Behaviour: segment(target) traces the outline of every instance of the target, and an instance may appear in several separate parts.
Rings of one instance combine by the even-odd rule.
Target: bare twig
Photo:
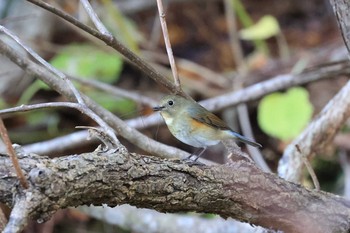
[[[110,37],[105,35],[94,29],[80,22],[76,19],[63,11],[52,6],[51,5],[39,0],[26,0],[32,3],[49,11],[86,32],[95,37],[101,40],[111,47],[119,52],[140,70],[158,83],[162,85],[172,92],[174,93],[178,92],[178,94],[183,96],[190,97],[186,93],[181,90],[179,91],[176,85],[175,85],[149,65],[148,63],[143,60],[126,47],[118,40],[114,37]]]
[[[24,175],[20,166],[17,158],[16,153],[13,147],[12,148],[12,143],[9,137],[5,126],[3,122],[2,118],[0,118],[0,134],[6,146],[8,152],[11,158],[13,165],[14,168],[21,185],[25,189],[29,188],[28,187],[28,183]]]
[[[301,155],[301,159],[302,159],[311,177],[315,188],[316,190],[320,190],[320,184],[318,180],[314,170],[311,165],[309,161],[306,157],[301,154],[301,152],[300,147],[297,145],[295,145],[296,149]]]
[[[172,50],[168,32],[167,26],[165,18],[165,13],[163,7],[162,0],[157,0],[157,4],[159,13],[159,16],[163,33],[164,40],[168,56],[172,72],[173,72],[173,76],[175,85],[177,88],[176,94],[178,92],[180,92],[181,88],[180,80],[178,74],[174,58]]]
[[[0,110],[0,115],[5,114],[28,111],[45,108],[55,108],[60,107],[71,108],[75,109],[88,116],[104,129],[107,133],[108,135],[107,126],[109,129],[109,126],[99,117],[90,109],[83,105],[77,103],[65,102],[53,102],[49,103],[44,103],[29,105],[23,105],[16,107]],[[115,145],[121,146],[121,144],[116,144],[116,139],[118,143],[119,142],[116,138],[114,135],[115,138],[111,137],[110,136],[111,140],[113,140]]]
[[[254,137],[249,119],[248,109],[246,104],[241,104],[237,106],[237,112],[238,110],[240,124],[242,128],[243,134],[247,137],[253,139]],[[262,170],[266,172],[271,172],[271,170],[264,159],[262,154],[258,148],[254,147],[247,146],[247,149],[253,159]]]
[[[112,39],[113,36],[112,35],[107,29],[102,22],[101,22],[96,13],[92,8],[88,0],[80,0],[80,2],[83,6],[90,18],[98,30],[100,32],[106,36],[110,37]]]
[[[106,93],[110,93],[110,94],[115,96],[127,98],[139,103],[141,103],[148,106],[155,106],[159,103],[153,99],[149,97],[140,94],[134,91],[130,90],[125,90],[121,88],[114,86],[92,79],[86,79],[78,77],[69,76],[71,80],[74,80],[78,82],[95,88],[103,91]]]
[[[245,60],[244,62],[244,57],[242,49],[240,45],[239,37],[236,20],[235,13],[233,9],[233,1],[231,0],[224,0],[225,10],[226,21],[228,29],[230,42],[232,53],[236,62],[238,71],[241,74],[238,77],[240,80],[238,84],[239,87],[236,89],[240,89],[242,85],[242,79],[244,79],[244,75],[248,72],[247,67]]]

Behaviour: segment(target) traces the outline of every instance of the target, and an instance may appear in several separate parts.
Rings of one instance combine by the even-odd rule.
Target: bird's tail
[[[230,131],[231,135],[233,135],[237,140],[247,144],[255,147],[260,147],[261,149],[262,145],[247,138],[233,131]]]

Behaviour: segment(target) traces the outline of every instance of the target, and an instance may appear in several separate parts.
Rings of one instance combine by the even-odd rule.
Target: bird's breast
[[[168,126],[173,124],[174,120],[174,118],[170,116],[170,115],[166,113],[163,113],[161,114],[165,122]]]

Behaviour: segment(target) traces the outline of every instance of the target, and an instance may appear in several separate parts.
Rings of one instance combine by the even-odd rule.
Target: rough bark
[[[12,206],[15,197],[17,204],[24,200],[26,204],[22,212],[26,212],[34,219],[47,220],[57,209],[88,204],[100,205],[105,203],[110,206],[114,206],[127,203],[139,207],[155,209],[162,212],[176,212],[193,211],[205,213],[215,213],[225,218],[229,217],[267,228],[278,229],[287,232],[343,232],[350,229],[350,201],[338,196],[320,191],[308,190],[296,184],[288,182],[272,174],[264,173],[253,164],[245,161],[238,161],[233,164],[208,166],[191,166],[177,160],[169,160],[129,153],[125,151],[114,151],[102,152],[95,152],[50,159],[32,154],[20,157],[20,163],[30,182],[30,188],[26,190],[21,190],[13,170],[12,164],[7,155],[0,155],[0,201]],[[22,216],[12,216],[8,228],[13,224],[19,224],[14,221]]]

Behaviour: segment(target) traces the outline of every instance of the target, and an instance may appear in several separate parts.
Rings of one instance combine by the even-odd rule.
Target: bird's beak
[[[158,107],[153,107],[153,110],[156,111],[160,111],[166,107],[162,106],[156,106]]]

